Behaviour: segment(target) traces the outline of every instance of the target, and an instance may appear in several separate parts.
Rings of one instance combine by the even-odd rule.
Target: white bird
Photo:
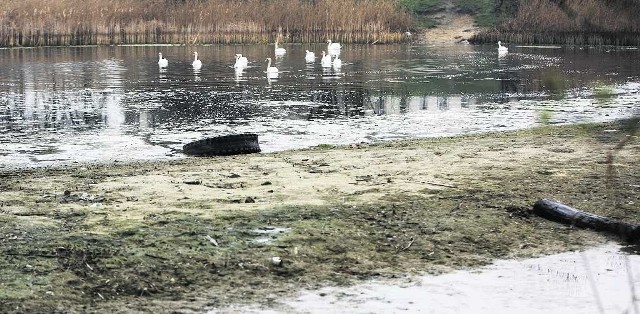
[[[308,50],[306,50],[305,60],[307,63],[311,63],[315,61],[315,53]]]
[[[341,47],[340,43],[332,43],[331,40],[328,40],[327,51],[330,54],[339,54],[340,52]]]
[[[278,40],[276,40],[275,45],[275,54],[276,56],[280,56],[286,54],[286,49],[284,48],[278,47]]]
[[[508,53],[508,48],[506,46],[502,46],[501,43],[501,41],[498,41],[498,50],[499,54],[504,54]]]
[[[332,65],[332,63],[331,56],[325,53],[325,51],[322,51],[321,66],[324,67],[331,67]]]
[[[234,65],[234,68],[244,68],[248,66],[248,59],[240,54],[236,54],[236,61]]]
[[[198,59],[198,53],[196,52],[194,52],[194,61],[192,63],[193,68],[196,69],[200,69],[202,67],[202,63],[201,60]]]
[[[334,60],[332,62],[332,66],[335,68],[339,68],[343,65],[342,64],[341,58],[340,60],[338,56],[335,56]]]
[[[268,61],[267,70],[266,68],[267,76],[270,77],[277,77],[278,75],[278,70],[276,67],[272,67],[271,64],[271,58],[267,58],[266,61]]]
[[[159,56],[158,64],[160,68],[163,68],[168,66],[168,60],[162,56],[162,54],[160,51]]]

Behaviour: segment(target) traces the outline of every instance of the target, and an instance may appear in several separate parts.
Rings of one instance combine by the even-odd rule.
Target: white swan
[[[327,51],[329,54],[333,54],[340,53],[341,46],[340,43],[332,43],[332,41],[330,40],[328,40]]]
[[[332,65],[332,63],[331,56],[325,53],[325,51],[322,51],[321,66],[324,67],[331,67]]]
[[[234,65],[234,68],[244,68],[248,66],[248,59],[240,54],[236,54],[236,61]]]
[[[508,48],[504,46],[501,45],[501,41],[498,41],[498,50],[499,54],[504,54],[508,53]]]
[[[286,49],[284,48],[278,47],[278,40],[276,40],[275,43],[275,54],[276,56],[280,56],[286,54]]]
[[[311,63],[315,61],[315,53],[308,50],[306,50],[305,60],[307,63]]]
[[[163,68],[168,66],[168,60],[162,56],[162,55],[161,51],[158,55],[159,55],[159,58],[158,63],[159,67]]]
[[[193,68],[196,69],[200,69],[202,67],[202,63],[201,60],[198,59],[198,53],[196,52],[194,52],[194,61],[192,63]]]
[[[272,77],[277,77],[279,72],[277,68],[271,66],[271,58],[268,58],[264,61],[268,61],[267,70],[266,68],[267,76],[267,77],[271,78]]]
[[[342,64],[341,58],[340,60],[338,56],[335,56],[334,60],[332,62],[332,66],[335,68],[339,68],[343,65]]]

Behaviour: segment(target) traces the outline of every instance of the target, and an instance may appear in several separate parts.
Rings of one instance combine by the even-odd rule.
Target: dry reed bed
[[[505,21],[496,28],[481,33],[475,36],[474,41],[479,42],[493,42],[500,40],[512,43],[535,44],[543,43],[572,44],[583,45],[587,44],[602,45],[640,45],[640,2],[631,0],[612,1],[590,0],[568,0],[562,1],[540,0],[531,0],[529,1],[521,1],[516,16]]]
[[[168,44],[250,43],[273,42],[277,36],[284,42],[323,42],[329,39],[348,42],[397,42],[405,39],[403,33],[412,27],[411,17],[399,8],[394,0],[319,0],[315,1],[295,0],[214,0],[192,1],[156,0],[89,0],[80,2],[71,0],[25,0],[21,1],[4,1],[0,3],[0,46],[87,45],[122,44]]]

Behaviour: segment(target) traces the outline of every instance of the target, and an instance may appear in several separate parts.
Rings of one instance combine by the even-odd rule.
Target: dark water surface
[[[538,47],[512,46],[507,56],[499,57],[496,47],[460,45],[443,47],[422,45],[344,45],[340,55],[343,65],[338,69],[320,67],[320,57],[325,44],[311,45],[284,45],[288,53],[276,59],[273,45],[67,47],[22,49],[0,49],[0,168],[27,167],[99,161],[182,158],[181,145],[204,137],[244,132],[258,132],[262,151],[273,151],[317,145],[381,141],[405,138],[428,137],[533,127],[542,123],[569,123],[613,120],[640,114],[640,50],[632,48],[598,47]],[[280,72],[276,79],[266,78],[266,57],[272,57]],[[239,73],[233,67],[236,52],[249,58],[249,66]],[[169,60],[168,68],[161,70],[156,63],[159,51]],[[191,65],[195,49],[203,63],[201,70],[194,70]],[[305,63],[305,49],[316,52],[315,63]]]

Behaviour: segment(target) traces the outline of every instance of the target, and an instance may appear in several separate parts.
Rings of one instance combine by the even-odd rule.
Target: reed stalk
[[[324,42],[328,39],[345,42],[371,42],[388,43],[406,40],[402,33],[413,28],[411,16],[401,9],[394,0],[269,0],[213,0],[191,1],[157,0],[88,0],[80,2],[72,0],[25,0],[21,1],[3,1],[0,5],[0,46],[41,46],[139,44],[203,44],[226,43],[256,43],[273,42],[277,36],[283,42]]]
[[[582,45],[640,45],[640,2],[636,1],[569,0],[561,1],[536,0],[521,1],[516,15],[494,28],[476,35],[471,41],[476,42],[496,42],[500,40],[504,42],[524,44],[559,44]]]

